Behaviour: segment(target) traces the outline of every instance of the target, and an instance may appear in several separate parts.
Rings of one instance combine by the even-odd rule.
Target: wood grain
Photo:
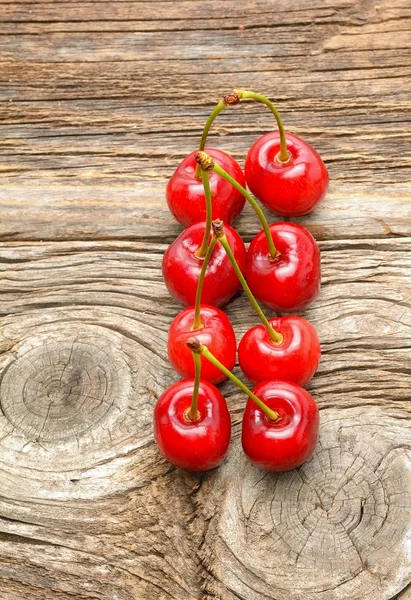
[[[411,588],[410,533],[411,242],[410,141],[410,9],[407,1],[291,0],[285,3],[254,0],[249,2],[99,1],[4,0],[0,5],[0,565],[0,596],[6,600],[408,600]],[[308,386],[322,413],[320,442],[313,458],[297,471],[275,477],[249,466],[240,449],[240,434],[244,398],[229,382],[221,385],[233,417],[233,439],[227,459],[220,469],[202,475],[179,472],[159,456],[152,438],[152,410],[159,393],[177,378],[167,361],[167,327],[181,308],[169,297],[161,277],[162,252],[181,230],[166,210],[164,184],[184,155],[197,145],[203,123],[217,99],[232,87],[257,89],[275,100],[289,130],[303,136],[319,150],[329,168],[332,185],[322,207],[300,220],[320,241],[323,274],[321,295],[305,315],[318,328],[323,354],[319,372]],[[210,143],[228,150],[242,163],[253,140],[274,126],[269,111],[248,103],[223,112],[210,133]],[[239,295],[226,307],[239,338],[256,319],[244,297]],[[248,242],[259,226],[248,208],[235,225]]]
[[[166,360],[167,327],[179,309],[166,293],[159,267],[165,245],[146,246],[131,242],[8,243],[1,246],[2,281],[7,281],[7,292],[2,295],[3,329],[0,396],[2,414],[0,434],[5,478],[2,488],[3,532],[23,538],[19,543],[49,543],[51,555],[42,552],[30,564],[34,574],[43,569],[49,578],[51,556],[65,565],[57,568],[59,583],[49,584],[50,597],[60,589],[89,598],[82,586],[106,569],[109,580],[92,587],[97,599],[116,594],[121,598],[201,597],[205,589],[219,598],[276,598],[274,590],[289,589],[294,577],[303,578],[306,597],[321,598],[320,589],[340,581],[344,593],[353,586],[352,598],[372,597],[379,580],[361,572],[370,551],[367,540],[374,539],[372,571],[381,572],[387,591],[400,587],[410,572],[397,569],[402,544],[407,542],[408,494],[406,475],[407,438],[403,429],[408,409],[410,378],[408,364],[411,342],[410,240],[403,238],[394,241],[322,242],[323,286],[320,298],[306,314],[316,326],[322,341],[323,357],[319,372],[309,387],[321,407],[323,439],[315,458],[297,474],[275,478],[248,467],[237,444],[244,400],[228,383],[223,385],[233,415],[235,440],[225,467],[204,477],[178,473],[158,457],[152,438],[151,413],[157,394],[176,378]],[[238,335],[256,320],[244,297],[238,297],[227,308]],[[1,553],[13,578],[24,581],[28,570],[15,565],[12,538],[0,540]],[[285,557],[278,574],[266,578],[260,569],[268,568],[274,547],[277,559]],[[321,549],[323,577],[309,580],[310,563]],[[170,532],[163,534],[161,524],[151,529],[151,519],[166,518]],[[120,575],[125,563],[146,580]],[[291,560],[304,540],[309,544],[298,561]],[[153,562],[161,574],[161,584],[148,570]],[[393,543],[392,564],[381,560]],[[160,556],[146,557],[147,548],[162,549]],[[284,528],[291,541],[288,550],[280,538]],[[244,515],[255,500],[260,511]],[[326,502],[329,508],[314,509],[310,503]],[[372,465],[368,459],[370,440],[374,439]],[[260,531],[265,521],[276,534]],[[164,502],[178,506],[171,516]],[[243,554],[253,539],[254,554]],[[388,437],[387,446],[382,445],[380,430]],[[347,552],[346,561],[340,564],[341,549]],[[388,456],[393,452],[397,461],[393,467]],[[189,574],[198,571],[204,575],[200,580]],[[390,523],[382,529],[382,513]],[[171,546],[177,543],[181,552],[176,555]],[[380,499],[393,494],[393,503]],[[318,511],[306,524],[310,510]],[[294,599],[304,592],[293,589]],[[284,503],[284,516],[276,516]],[[326,551],[322,538],[328,534]],[[182,580],[174,577],[184,569]],[[78,561],[84,574],[76,572]],[[374,337],[376,327],[383,335]],[[391,515],[402,514],[399,522]],[[321,499],[312,496],[316,488]]]

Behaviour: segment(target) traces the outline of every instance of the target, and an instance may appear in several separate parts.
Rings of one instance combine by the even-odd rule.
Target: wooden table
[[[1,298],[0,367],[0,597],[5,600],[190,600],[405,600],[411,597],[410,522],[411,513],[410,412],[411,357],[410,8],[408,0],[325,0],[172,2],[4,0],[0,6],[1,139],[0,236]],[[317,326],[324,350],[321,367],[309,387],[321,410],[321,435],[315,457],[295,472],[274,476],[251,467],[241,452],[240,436],[244,397],[229,382],[222,386],[233,418],[233,442],[224,466],[203,476],[177,471],[159,456],[152,438],[152,409],[158,395],[177,377],[166,360],[167,327],[180,308],[169,296],[161,279],[161,254],[181,230],[168,213],[164,197],[166,182],[180,160],[197,145],[203,124],[218,98],[233,87],[254,89],[270,96],[282,112],[287,128],[314,144],[327,164],[332,182],[325,202],[313,215],[299,219],[316,237],[322,250],[323,282],[320,297],[305,315]],[[266,108],[249,103],[224,111],[211,131],[210,144],[226,149],[242,162],[252,141],[274,126]],[[239,336],[256,320],[244,297],[238,297],[226,308]],[[260,228],[249,208],[236,224],[248,242]]]

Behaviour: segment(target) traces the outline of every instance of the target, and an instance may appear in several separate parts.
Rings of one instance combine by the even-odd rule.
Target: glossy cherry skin
[[[229,445],[231,433],[231,422],[225,399],[216,387],[207,381],[200,381],[198,401],[199,420],[191,421],[186,417],[191,405],[194,383],[194,379],[186,379],[177,382],[170,386],[159,398],[154,409],[154,437],[160,451],[171,463],[180,468],[195,471],[204,471],[212,469],[219,465],[225,456]]]
[[[297,136],[286,132],[287,151],[292,155],[290,161],[286,164],[281,164],[276,158],[280,151],[280,138],[278,132],[270,132],[257,140],[249,150],[245,164],[245,174],[248,187],[259,200],[272,211],[285,216],[297,216],[306,214],[315,208],[324,197],[327,191],[329,178],[327,170],[319,154],[308,144]]]
[[[162,266],[163,277],[169,293],[182,304],[191,305],[195,304],[196,290],[203,259],[198,258],[195,254],[196,250],[200,247],[204,233],[205,223],[201,222],[193,225],[184,230],[176,240],[169,246],[164,255]],[[240,283],[228,257],[220,242],[217,242],[210,259],[204,279],[202,294],[202,303],[217,306],[222,306],[240,289]],[[225,234],[236,259],[242,272],[245,273],[247,255],[244,243],[238,233],[229,226],[225,226]]]
[[[196,152],[195,150],[181,162],[167,184],[166,197],[169,209],[176,219],[185,227],[206,219],[206,206],[202,179],[194,176],[197,164],[194,157]],[[240,215],[245,203],[245,197],[229,183],[211,170],[209,175],[212,198],[212,220],[219,218],[229,225]],[[245,188],[245,177],[240,165],[228,154],[220,150],[206,147],[205,151],[232,177]]]
[[[236,358],[236,337],[230,321],[226,314],[219,309],[210,305],[201,305],[200,312],[202,325],[200,329],[193,330],[195,307],[188,307],[178,314],[170,325],[168,339],[168,354],[171,365],[183,377],[194,377],[195,371],[192,353],[185,343],[194,336],[211,351],[211,352],[228,370],[232,371],[234,367]],[[206,359],[201,355],[201,378],[215,384],[224,380],[226,376]]]
[[[320,253],[317,243],[311,234],[304,228],[292,222],[277,222],[270,226],[275,246],[280,255],[274,261],[270,261],[267,242],[263,230],[252,240],[248,252],[246,277],[249,286],[256,298],[274,310],[280,312],[300,312],[310,305],[319,293],[321,276]]]
[[[243,450],[253,464],[268,471],[280,472],[292,470],[299,466],[311,456],[317,443],[319,426],[319,414],[317,406],[314,400],[306,390],[290,382],[268,380],[258,384],[253,391],[268,407],[274,410],[280,415],[281,419],[276,422],[271,421],[252,400],[248,400],[243,418],[242,431],[242,440]]]
[[[239,344],[238,353],[240,367],[246,376],[254,383],[263,381],[268,379],[290,381],[304,387],[318,369],[321,353],[320,342],[315,328],[304,318],[297,316],[286,316],[270,319],[269,321],[275,331],[281,334],[283,338],[279,344],[272,342],[266,329],[263,325],[253,327],[245,333]]]

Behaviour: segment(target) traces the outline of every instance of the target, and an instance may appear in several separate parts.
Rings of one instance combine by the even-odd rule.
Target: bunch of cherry
[[[322,200],[328,188],[328,175],[325,165],[316,151],[299,137],[285,132],[278,111],[266,97],[250,91],[234,90],[218,103],[205,124],[199,150],[192,153],[182,161],[167,185],[167,201],[172,214],[186,228],[165,252],[162,265],[164,281],[171,295],[187,307],[173,321],[169,329],[168,350],[170,362],[183,379],[172,385],[159,397],[154,410],[154,430],[156,443],[164,456],[177,467],[203,472],[216,467],[223,459],[228,449],[231,433],[231,422],[225,399],[215,385],[229,377],[248,397],[242,423],[242,443],[245,454],[257,466],[272,471],[291,470],[303,463],[313,452],[318,438],[319,418],[317,404],[304,388],[317,370],[320,358],[320,343],[314,327],[301,316],[291,315],[267,319],[257,300],[279,314],[301,312],[314,301],[320,289],[320,253],[316,241],[306,229],[292,222],[279,222],[269,225],[259,205],[246,187],[267,207],[278,214],[289,217],[307,214]],[[231,156],[221,150],[205,147],[208,131],[220,111],[244,99],[251,99],[264,103],[275,115],[278,131],[268,133],[256,141],[249,151],[245,163],[245,173]],[[235,332],[226,314],[220,308],[242,287],[262,323],[245,332],[238,346],[238,363],[248,379],[257,385],[252,391],[233,375],[237,349]],[[241,212],[247,199],[260,219],[262,229],[252,241],[247,252],[241,237],[230,225]]]

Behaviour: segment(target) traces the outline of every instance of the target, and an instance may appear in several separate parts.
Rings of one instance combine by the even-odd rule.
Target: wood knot
[[[398,431],[405,445],[411,442],[411,426],[404,430],[403,419],[396,420],[377,410],[357,409],[350,411],[323,411],[319,445],[312,458],[295,471],[277,475],[260,472],[244,461],[233,464],[227,476],[237,482],[229,488],[226,499],[219,502],[224,508],[219,520],[224,553],[220,557],[229,573],[238,568],[243,582],[248,572],[256,576],[256,593],[265,598],[269,589],[272,598],[289,593],[294,598],[322,597],[323,590],[336,590],[329,598],[379,598],[392,596],[390,589],[400,585],[391,578],[398,572],[398,566],[407,564],[407,550],[410,546],[411,536],[409,525],[410,487],[411,469],[405,446],[399,446]],[[241,585],[231,588],[240,594]],[[220,523],[230,523],[225,528]]]
[[[74,338],[53,336],[28,340],[19,350],[3,376],[0,387],[0,405],[4,414],[14,428],[22,433],[30,440],[50,442],[78,436],[106,418],[108,414],[118,402],[118,398],[128,398],[128,377],[120,377],[120,373],[125,373],[127,368],[122,357],[104,337],[79,336]]]

